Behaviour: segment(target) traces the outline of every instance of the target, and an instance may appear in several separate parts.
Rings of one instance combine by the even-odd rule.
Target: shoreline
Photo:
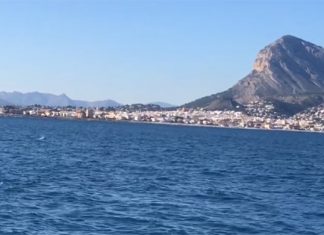
[[[284,129],[267,129],[263,128],[243,127],[228,127],[212,125],[194,124],[177,123],[159,122],[155,122],[135,121],[130,121],[124,120],[126,121],[117,121],[115,122],[120,122],[139,123],[145,124],[160,125],[180,126],[187,127],[196,127],[211,128],[224,129],[243,130],[248,130],[265,131],[269,131],[273,132],[277,131],[284,132],[291,132],[310,133],[315,133],[324,134],[324,131],[318,131],[304,130]]]
[[[149,122],[145,121],[123,120],[113,120],[105,119],[83,118],[75,118],[53,117],[31,116],[23,115],[0,115],[0,118],[4,117],[19,118],[26,118],[48,120],[57,120],[78,121],[103,122],[120,123],[144,124],[174,126],[191,127],[216,128],[220,129],[247,130],[268,131],[274,132],[275,131],[285,132],[306,133],[313,133],[324,134],[324,131],[301,130],[291,129],[268,129],[264,128],[242,127],[229,127],[212,125],[194,124],[179,123],[163,122]]]

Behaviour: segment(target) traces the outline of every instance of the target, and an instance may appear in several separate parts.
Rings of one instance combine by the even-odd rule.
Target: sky
[[[290,34],[324,47],[324,1],[318,0],[217,0],[105,0],[0,0],[0,90],[26,92],[37,91],[58,94],[64,93],[73,99],[96,100],[113,99],[122,103],[144,103],[162,101],[178,105],[228,89],[251,71],[254,60],[259,50],[284,35]]]

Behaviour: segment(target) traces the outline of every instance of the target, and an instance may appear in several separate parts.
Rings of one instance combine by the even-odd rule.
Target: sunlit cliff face
[[[254,70],[258,72],[262,72],[268,70],[270,66],[270,59],[272,55],[272,52],[270,50],[266,49],[264,49],[258,54],[254,64],[253,67]]]

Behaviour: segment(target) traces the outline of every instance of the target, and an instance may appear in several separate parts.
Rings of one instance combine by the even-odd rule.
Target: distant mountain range
[[[17,92],[0,92],[0,105],[17,105],[24,106],[33,105],[38,104],[36,105],[55,106],[66,106],[89,107],[114,107],[122,105],[114,100],[110,100],[96,101],[92,102],[79,100],[74,100],[65,95],[66,94],[56,95],[46,93],[34,92],[25,93]]]
[[[36,105],[52,106],[53,107],[57,106],[60,107],[66,106],[87,107],[114,107],[123,106],[123,104],[110,99],[100,101],[96,101],[90,102],[91,101],[74,100],[70,98],[65,94],[57,95],[46,93],[36,92],[32,92],[24,93],[15,91],[13,92],[0,92],[0,105],[17,105],[21,106]],[[163,108],[171,108],[176,106],[168,103],[162,102],[151,102],[146,105],[157,105]]]
[[[267,46],[258,53],[252,72],[242,79],[235,85],[229,89],[223,92],[201,98],[189,103],[185,104],[184,107],[195,108],[200,107],[212,110],[219,109],[233,109],[241,107],[250,102],[257,101],[271,101],[275,106],[278,112],[292,114],[303,110],[309,107],[317,105],[324,102],[324,49],[321,47],[293,36],[286,35]]]

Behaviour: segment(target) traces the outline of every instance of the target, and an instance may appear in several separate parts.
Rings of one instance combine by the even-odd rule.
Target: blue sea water
[[[288,132],[225,129],[109,122],[98,122],[19,118],[0,118],[0,234],[137,234],[141,235],[152,234],[293,234],[324,234],[324,134]]]

